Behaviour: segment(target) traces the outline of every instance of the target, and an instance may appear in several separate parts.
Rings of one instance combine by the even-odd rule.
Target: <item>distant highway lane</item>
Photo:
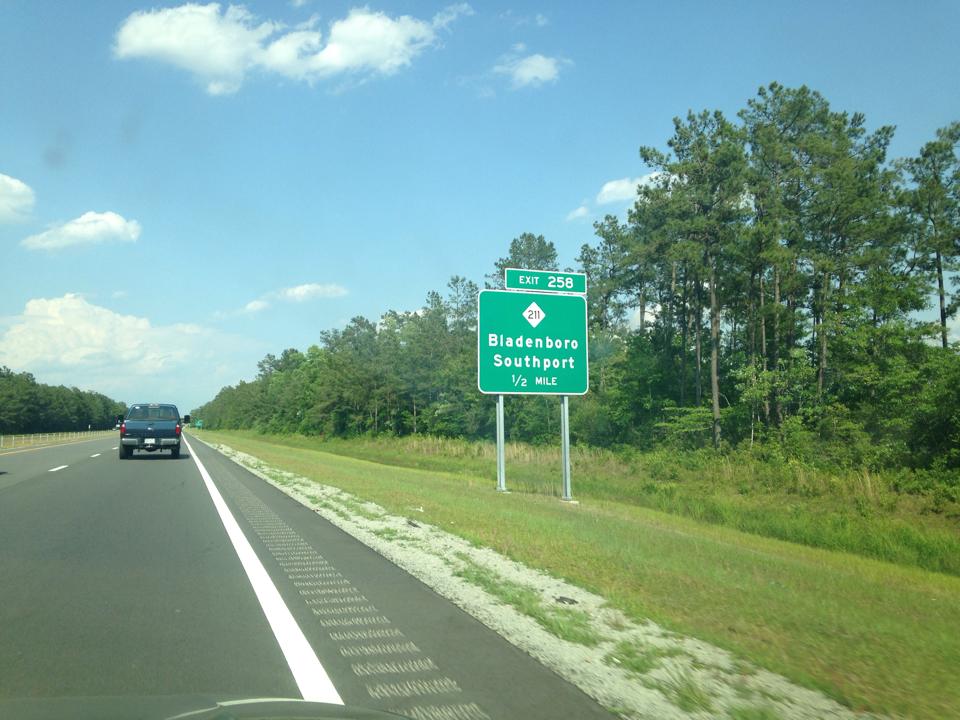
[[[177,461],[168,454],[138,454],[130,461],[117,458],[117,437],[0,456],[0,699],[37,697],[203,695],[215,697],[314,697],[430,720],[476,720],[506,718],[612,718],[611,714],[577,689],[379,555],[210,448],[193,439]]]

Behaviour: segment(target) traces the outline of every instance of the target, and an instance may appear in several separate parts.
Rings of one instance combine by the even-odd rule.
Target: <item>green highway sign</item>
[[[588,390],[587,301],[583,295],[482,290],[478,299],[478,388],[482,394],[529,394],[584,395]]]
[[[582,273],[570,273],[555,271],[545,271],[510,268],[505,268],[505,285],[506,289],[542,292],[558,292],[582,294],[586,294],[586,275]]]

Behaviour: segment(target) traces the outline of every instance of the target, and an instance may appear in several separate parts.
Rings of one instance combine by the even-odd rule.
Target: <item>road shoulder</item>
[[[265,464],[256,458],[222,445],[213,445],[215,449],[313,511],[403,569],[604,705],[626,717],[690,718],[706,711],[722,716],[743,709],[772,713],[770,717],[809,718],[862,717],[819,693],[798,686],[777,675],[738,660],[728,652],[692,638],[678,636],[651,622],[636,623],[608,605],[602,597],[517,563],[428,524],[390,515],[378,506],[331,487]],[[570,625],[586,627],[581,638],[568,632]],[[518,592],[530,602],[515,602]]]

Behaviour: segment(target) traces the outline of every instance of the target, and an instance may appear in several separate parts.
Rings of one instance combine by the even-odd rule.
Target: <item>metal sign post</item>
[[[500,393],[497,400],[497,410],[496,414],[497,424],[497,429],[496,433],[497,441],[497,492],[507,492],[505,481],[505,450],[504,427],[504,396]]]
[[[572,497],[569,440],[569,396],[562,396],[561,411],[562,457],[562,500],[566,502],[575,502]]]

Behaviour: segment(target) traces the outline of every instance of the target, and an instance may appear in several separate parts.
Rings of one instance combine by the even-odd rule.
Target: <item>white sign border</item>
[[[585,293],[536,292],[488,288],[479,291],[477,297],[477,389],[481,394],[494,396],[501,395],[546,396],[554,396],[558,397],[567,396],[582,397],[589,393],[590,387],[589,364],[589,318],[587,310],[587,298]],[[480,386],[480,345],[481,341],[480,322],[480,298],[485,293],[508,293],[518,295],[543,296],[552,297],[559,295],[582,298],[584,311],[586,374],[586,388],[583,392],[575,393],[550,392],[514,391],[485,391]]]
[[[503,277],[504,290],[511,292],[519,292],[542,293],[550,295],[578,295],[586,297],[588,293],[588,277],[586,273],[572,272],[553,270],[540,270],[529,268],[525,268],[505,267]],[[525,290],[514,288],[507,288],[507,271],[510,270],[521,272],[554,273],[559,275],[576,276],[582,276],[584,280],[584,291],[580,292],[561,290]]]

